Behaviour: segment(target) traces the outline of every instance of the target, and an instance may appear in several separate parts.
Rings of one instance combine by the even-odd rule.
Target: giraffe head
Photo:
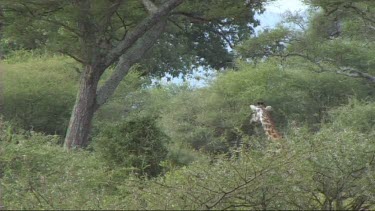
[[[268,112],[273,110],[271,106],[264,106],[266,105],[262,102],[259,102],[255,105],[250,105],[251,110],[253,111],[250,121],[250,123],[263,123],[262,121],[268,116]]]
[[[269,139],[274,140],[278,140],[282,138],[281,136],[276,129],[271,117],[270,112],[273,108],[270,106],[266,106],[263,102],[259,102],[255,105],[250,105],[250,107],[253,112],[250,121],[250,123],[261,123],[265,132]]]

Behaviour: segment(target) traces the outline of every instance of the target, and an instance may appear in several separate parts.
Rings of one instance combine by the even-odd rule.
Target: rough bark
[[[80,82],[80,87],[76,98],[76,102],[72,112],[70,121],[65,139],[65,148],[70,149],[76,147],[83,147],[87,146],[91,129],[92,120],[94,115],[96,102],[96,92],[99,79],[98,72],[91,66],[86,66],[84,71],[82,74]]]
[[[4,81],[4,69],[3,69],[1,64],[0,65],[0,115],[3,115],[4,113],[5,108],[4,107],[4,83],[3,85]],[[0,61],[1,63],[1,58],[0,57]]]
[[[0,63],[0,115],[2,115],[4,110],[3,92],[3,81],[4,73]],[[0,181],[0,210],[6,209],[5,208],[3,203],[2,190],[2,186]],[[1,21],[0,22],[0,40],[2,37],[2,27],[3,25]],[[0,49],[0,62],[1,62],[3,55],[2,49]],[[0,10],[0,19],[3,15],[3,11],[1,7]]]
[[[3,91],[3,69],[1,67],[1,63],[0,65],[0,115],[2,115],[4,110]],[[3,210],[4,206],[3,207],[2,196],[2,191],[1,182],[0,184],[0,210]],[[0,63],[1,61],[1,51],[0,53]]]
[[[104,85],[100,87],[97,93],[97,104],[96,109],[105,103],[115,91],[118,86],[123,79],[128,73],[130,69],[133,65],[141,60],[144,55],[154,44],[158,38],[163,32],[166,24],[166,20],[160,22],[156,25],[139,40],[133,48],[129,49],[125,54],[121,56],[115,70],[108,80],[104,84]]]
[[[2,201],[2,191],[1,182],[0,185],[0,210],[6,209],[5,208]]]
[[[90,19],[87,8],[90,6],[90,1],[77,1],[77,5],[83,8],[79,25],[83,50],[85,57],[83,60],[85,64],[85,69],[81,76],[80,87],[78,92],[65,139],[65,148],[69,149],[77,147],[84,147],[88,145],[92,121],[95,111],[108,100],[124,77],[125,77],[132,65],[140,61],[145,53],[151,48],[164,30],[166,23],[166,17],[170,11],[183,2],[183,0],[171,0],[167,1],[158,8],[151,2],[151,1],[145,0],[143,2],[150,15],[135,27],[119,44],[119,45],[104,55],[99,55],[94,43],[97,38],[93,30],[93,24]],[[114,63],[118,59],[120,59],[115,71],[102,87],[98,90],[98,84],[100,77],[108,66]]]
[[[3,87],[4,71],[1,67],[1,63],[0,65],[0,114],[3,114],[4,110],[4,106],[3,91]],[[0,6],[0,40],[2,39],[3,25],[2,20],[1,20],[3,16],[3,10]],[[3,50],[0,46],[0,63],[3,58]],[[1,194],[0,196],[0,201],[1,199]],[[1,202],[0,205],[1,207]]]
[[[108,53],[105,60],[107,61],[105,63],[107,67],[108,66],[110,65],[122,55],[144,34],[153,26],[156,24],[172,10],[181,4],[184,0],[169,0],[162,5],[154,12],[146,18],[140,23],[127,35],[125,39],[120,42],[117,46]]]

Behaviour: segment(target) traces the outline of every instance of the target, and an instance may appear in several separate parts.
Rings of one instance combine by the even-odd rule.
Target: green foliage
[[[145,91],[141,88],[147,86],[150,82],[149,78],[141,77],[139,71],[137,71],[137,68],[133,68],[126,76],[114,93],[112,98],[110,98],[106,104],[100,107],[95,116],[94,127],[96,124],[100,124],[100,122],[115,122],[122,121],[125,116],[129,113],[128,110],[132,110],[137,103],[131,98],[135,98],[134,96],[141,98],[141,94]],[[98,85],[102,85],[108,78],[113,71],[113,68],[104,73]],[[98,128],[94,128],[95,131]]]
[[[292,32],[288,29],[284,27],[280,27],[273,30],[266,30],[262,32],[259,36],[246,40],[236,47],[236,50],[240,57],[252,59],[255,63],[260,59],[276,54],[276,55],[281,53],[285,50],[286,46],[285,47],[285,42],[289,39]]]
[[[192,163],[191,153],[175,144],[166,161],[166,152],[157,165],[161,172],[160,161],[164,168],[169,170],[164,177],[158,177],[151,180],[134,178],[129,173],[130,161],[145,161],[148,156],[159,156],[157,149],[142,151],[149,142],[133,140],[147,134],[155,127],[156,119],[144,117],[113,126],[103,125],[102,132],[96,141],[95,152],[78,151],[66,154],[54,143],[58,141],[55,137],[32,133],[28,138],[13,134],[11,143],[1,142],[0,160],[4,201],[7,208],[24,209],[146,209],[223,209],[227,208],[244,209],[327,209],[331,208],[352,210],[361,207],[370,207],[374,202],[374,179],[375,173],[373,157],[375,149],[372,117],[374,104],[351,101],[351,104],[340,107],[330,112],[330,121],[324,124],[319,132],[314,134],[302,128],[290,127],[287,139],[282,142],[283,148],[276,144],[270,144],[265,148],[252,148],[240,153],[240,159],[229,160],[223,156],[217,156],[212,160],[201,155]],[[277,87],[283,85],[293,92],[293,79],[300,79],[295,71],[284,72],[269,63],[259,72],[247,65],[242,66],[247,70],[229,73],[220,77],[209,89],[197,91],[181,88],[159,89],[152,93],[156,96],[175,96],[173,103],[166,111],[157,106],[148,105],[146,110],[158,108],[163,114],[176,110],[171,115],[178,119],[178,113],[183,111],[186,118],[191,110],[185,110],[192,106],[203,105],[202,109],[209,105],[208,110],[221,108],[221,113],[226,119],[237,115],[232,108],[242,108],[236,100],[243,100],[244,114],[250,101],[265,97],[270,93],[284,97],[283,93],[277,92]],[[299,72],[302,84],[308,84],[309,89],[299,86],[299,103],[287,102],[286,110],[302,109],[296,105],[305,101],[312,103],[304,92],[309,92],[312,86],[317,94],[333,89],[326,99],[323,94],[316,96],[323,105],[333,106],[347,95],[336,98],[334,94],[339,94],[332,86],[337,86],[327,74],[319,75],[322,82],[312,85],[315,79],[305,72]],[[207,117],[197,109],[193,120],[205,123],[216,122],[215,109]],[[345,86],[354,87],[346,80],[337,88],[342,90]],[[189,101],[195,92],[200,93],[194,102]],[[275,114],[284,110],[272,104]],[[166,126],[168,118],[162,118],[162,124]],[[194,132],[195,126],[183,133]],[[137,158],[132,152],[136,151],[141,152]],[[215,90],[213,96],[209,95],[210,89]],[[264,141],[252,138],[251,142]],[[188,165],[182,168],[174,168],[180,165]],[[173,128],[169,128],[169,133],[173,134]],[[219,104],[220,99],[225,100],[223,104]],[[277,80],[287,80],[284,84]],[[308,116],[297,112],[295,116],[301,115]],[[263,94],[251,96],[258,92]],[[224,85],[214,85],[219,82]]]
[[[13,136],[13,128],[11,124],[10,123],[3,120],[3,117],[0,117],[0,142],[6,141],[9,142],[12,140]]]
[[[33,49],[44,47],[56,52],[62,52],[82,59],[86,57],[82,44],[79,40],[85,38],[81,32],[80,24],[77,24],[86,11],[90,17],[90,21],[95,28],[87,29],[95,35],[97,43],[90,43],[101,53],[106,54],[111,47],[118,46],[119,41],[125,38],[128,33],[146,18],[148,14],[142,2],[134,0],[123,2],[117,2],[113,3],[101,0],[90,1],[90,7],[83,13],[76,2],[51,0],[47,2],[40,0],[29,2],[25,2],[21,0],[1,0],[2,8],[6,11],[2,17],[7,24],[3,29],[3,36],[7,43],[11,43],[15,45],[14,49]],[[255,19],[255,13],[263,13],[266,0],[245,2],[241,0],[210,0],[204,1],[192,0],[180,5],[173,13],[165,31],[154,48],[145,56],[144,65],[155,74],[163,75],[165,71],[169,71],[175,76],[182,72],[188,72],[194,67],[202,66],[220,68],[229,66],[234,56],[226,50],[229,45],[233,45],[253,34],[253,27],[259,25],[259,21]],[[155,1],[154,3],[159,7],[164,1]]]
[[[371,83],[336,74],[338,69],[350,67],[371,75],[374,68],[373,36],[368,18],[373,16],[371,3],[359,1],[350,5],[363,9],[368,6],[362,17],[355,11],[349,11],[347,1],[310,0],[343,19],[341,36],[332,38],[329,29],[334,18],[320,12],[311,18],[304,31],[296,31],[285,27],[265,32],[256,38],[242,43],[236,53],[246,61],[238,61],[233,70],[221,73],[206,87],[195,89],[188,85],[155,86],[141,86],[150,81],[133,68],[107,105],[100,109],[94,121],[93,144],[86,150],[65,151],[57,144],[61,138],[55,135],[44,135],[28,129],[50,133],[64,133],[79,75],[71,71],[78,65],[72,60],[59,56],[48,56],[42,51],[15,51],[8,55],[2,67],[5,71],[5,118],[25,128],[0,120],[0,186],[5,209],[123,209],[139,210],[160,209],[186,210],[201,209],[256,209],[279,209],[346,210],[375,209],[375,132],[374,88]],[[150,66],[157,65],[158,57],[163,57],[163,51],[168,51],[166,61],[175,57],[172,53],[175,45],[177,52],[184,52],[190,41],[196,39],[200,42],[187,57],[191,58],[202,49],[225,45],[215,34],[193,34],[203,30],[194,23],[184,36],[176,36],[168,43],[169,35],[177,35],[173,24],[149,57],[157,53]],[[249,125],[250,105],[263,100],[273,107],[272,117],[285,138],[277,143],[267,141],[258,125]],[[218,7],[211,2],[193,1],[182,6],[176,13],[195,11],[203,18],[220,19],[220,13],[231,16],[248,9],[229,5],[230,1],[218,1],[227,8]],[[145,16],[139,1],[129,1],[129,8],[122,8],[130,24],[136,23]],[[218,57],[224,53],[219,50],[198,63],[215,63],[221,59],[225,62],[228,57]],[[74,12],[64,18],[65,11],[60,11],[55,20],[66,20],[66,24],[73,27]],[[101,0],[93,10],[95,18],[109,6]],[[53,36],[63,46],[69,33],[60,28],[58,32],[64,39]],[[120,36],[122,24],[115,21],[112,36]],[[170,65],[187,66],[194,64],[187,58]],[[109,69],[101,79],[106,80],[113,70]],[[202,25],[203,29],[214,29],[217,25]],[[289,17],[295,22],[304,24],[299,17]],[[61,1],[52,1],[50,6],[59,5]],[[231,28],[237,33],[243,29]],[[232,42],[241,42],[236,36]],[[179,41],[187,45],[178,46]],[[241,12],[238,21],[243,17]]]
[[[58,210],[65,209],[100,209],[103,195],[107,190],[111,183],[111,176],[103,162],[88,152],[81,151],[74,153],[67,153],[60,147],[55,144],[61,139],[57,136],[47,136],[36,133],[32,133],[28,136],[16,135],[11,143],[0,140],[0,181],[3,203],[7,209],[54,209]]]
[[[78,79],[77,73],[73,71],[77,64],[73,60],[60,56],[48,56],[45,54],[36,54],[36,56],[31,53],[21,51],[6,59],[2,65],[4,70],[4,119],[13,121],[26,130],[33,129],[31,130],[52,134],[64,134],[69,120],[71,109],[74,103],[76,86]]]
[[[374,23],[374,12],[375,4],[368,1],[361,1],[351,2],[339,0],[335,1],[315,0],[308,1],[315,6],[321,6],[321,9],[311,10],[308,19],[299,14],[288,13],[283,23],[278,26],[274,29],[262,32],[256,37],[243,42],[241,45],[236,48],[239,57],[247,60],[247,62],[254,63],[272,58],[279,59],[280,64],[287,68],[302,68],[317,72],[330,72],[347,76],[360,78],[370,83],[375,82],[374,61],[375,52],[374,49],[374,31],[372,26]]]
[[[335,127],[339,130],[342,128],[347,128],[364,133],[370,133],[375,131],[375,106],[374,102],[368,103],[362,103],[357,100],[352,100],[348,105],[342,106],[329,112],[332,120],[333,118]]]
[[[281,159],[274,159],[271,152],[267,153],[254,152],[251,154],[243,154],[243,159],[239,160],[226,160],[222,157],[217,157],[217,160],[213,163],[206,160],[194,163],[185,168],[170,172],[165,177],[156,179],[146,183],[139,189],[134,192],[138,199],[132,201],[124,200],[123,204],[127,203],[131,204],[137,209],[180,209],[185,210],[208,209],[262,209],[262,208],[273,209],[280,208],[281,204],[276,199],[283,195],[276,193],[283,188],[282,183],[278,183],[282,178],[281,173],[286,170],[286,166]],[[127,189],[123,185],[120,189]],[[285,209],[289,207],[281,206]]]
[[[356,124],[341,124],[341,117],[332,119],[333,123],[325,124],[317,134],[311,135],[306,140],[306,135],[299,134],[292,140],[296,140],[295,150],[305,151],[306,160],[301,160],[295,167],[299,168],[300,175],[294,175],[290,180],[295,184],[295,190],[291,196],[299,206],[299,208],[318,209],[326,209],[349,210],[358,209],[362,207],[370,208],[374,202],[374,185],[373,180],[375,171],[374,152],[374,143],[375,137],[373,132],[368,130],[363,133],[356,129]],[[353,113],[359,113],[360,107],[366,110],[367,104],[361,105],[357,104],[358,109]],[[335,111],[347,109],[350,106],[344,106]],[[352,115],[354,122],[356,118]]]
[[[140,188],[135,189],[134,197],[124,199],[118,206],[127,204],[137,209],[181,209],[185,210],[204,209],[234,209],[238,210],[281,209],[305,209],[324,210],[328,209],[349,210],[358,209],[362,207],[373,208],[374,197],[374,185],[373,181],[375,174],[374,149],[373,136],[369,136],[350,130],[343,131],[332,130],[331,125],[327,125],[321,133],[314,135],[304,132],[298,132],[283,143],[284,147],[271,144],[266,151],[251,150],[247,152],[243,152],[239,160],[228,160],[222,157],[217,157],[213,163],[207,160],[196,162],[184,168],[170,172],[164,177],[141,183]],[[130,183],[119,186],[119,190],[126,190]]]
[[[204,156],[187,166],[178,169],[172,168],[163,176],[150,179],[134,177],[119,166],[115,168],[102,158],[103,154],[79,150],[68,154],[55,144],[59,139],[55,136],[45,136],[34,132],[26,137],[18,134],[12,142],[0,141],[0,175],[4,203],[7,209],[133,209],[137,210],[162,209],[184,210],[199,209],[309,209],[328,209],[353,210],[363,208],[373,209],[375,190],[374,134],[369,131],[358,131],[354,125],[341,123],[341,116],[333,115],[331,121],[323,125],[321,130],[315,134],[298,127],[289,127],[293,132],[282,142],[269,144],[265,150],[249,149],[240,153],[239,159],[228,159],[223,156],[208,157]],[[362,108],[370,111],[371,104],[355,102],[353,113],[362,113]],[[335,109],[333,113],[349,109],[350,105]]]
[[[138,116],[138,118],[128,119],[124,122],[113,125],[102,126],[101,131],[95,141],[95,147],[96,151],[100,152],[104,159],[111,165],[123,167],[126,167],[140,175],[156,176],[163,170],[159,163],[164,160],[165,160],[168,152],[166,146],[170,138],[164,134],[156,125],[156,117],[152,116]]]
[[[209,152],[226,152],[238,142],[248,142],[254,134],[263,136],[262,129],[257,130],[257,126],[249,125],[250,105],[258,101],[264,101],[275,108],[272,115],[278,129],[285,130],[294,120],[300,124],[306,124],[311,129],[317,129],[327,113],[326,109],[347,103],[350,96],[354,96],[360,99],[367,99],[374,95],[374,90],[369,86],[353,79],[329,73],[315,73],[300,69],[284,69],[269,61],[258,65],[256,68],[246,63],[238,63],[238,70],[219,75],[208,87],[197,90],[183,90],[169,101],[169,106],[164,108],[162,124],[170,137],[177,142],[188,143],[191,147]],[[262,144],[251,141],[253,147]]]

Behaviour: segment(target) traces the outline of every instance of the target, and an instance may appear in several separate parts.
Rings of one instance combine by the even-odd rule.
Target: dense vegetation
[[[1,65],[4,75],[4,81],[2,118],[0,122],[0,202],[8,209],[183,209],[187,210],[204,209],[305,209],[348,210],[375,209],[375,88],[371,78],[374,73],[375,55],[372,23],[374,3],[368,2],[350,5],[360,9],[366,7],[366,13],[357,13],[346,6],[345,1],[337,1],[333,4],[315,0],[310,2],[324,8],[311,11],[308,21],[297,15],[290,15],[285,19],[289,24],[265,31],[235,47],[237,59],[232,68],[219,71],[207,86],[198,88],[191,84],[154,85],[151,79],[143,74],[143,66],[134,66],[107,104],[103,105],[95,116],[90,145],[86,148],[67,151],[62,148],[63,141],[79,82],[79,64],[71,58],[39,49],[28,51],[10,49]],[[249,105],[262,100],[273,107],[272,115],[278,129],[285,138],[278,142],[268,141],[259,125],[250,124],[249,119],[251,112]],[[343,14],[353,17],[340,19],[339,36],[325,36],[331,28],[331,16],[348,17]],[[110,69],[102,77],[100,83],[104,83],[114,70]],[[294,28],[298,22],[305,30]]]
[[[100,107],[106,103],[132,68],[140,65],[144,67],[143,75],[163,75],[167,73],[177,76],[181,74],[186,74],[199,67],[209,67],[219,69],[231,66],[234,56],[233,52],[227,51],[228,47],[236,44],[250,37],[253,32],[253,28],[260,23],[254,19],[255,14],[264,11],[265,0],[252,1],[236,0],[208,0],[204,1],[196,0],[132,0],[128,1],[118,0],[111,1],[105,0],[83,0],[79,1],[41,0],[30,1],[18,0],[0,0],[0,34],[3,38],[2,44],[6,46],[5,52],[14,49],[47,49],[52,53],[58,53],[71,57],[82,65],[78,69],[81,73],[76,97],[64,142],[66,149],[85,147],[89,144],[93,118]],[[114,66],[114,71],[99,85],[99,81]]]

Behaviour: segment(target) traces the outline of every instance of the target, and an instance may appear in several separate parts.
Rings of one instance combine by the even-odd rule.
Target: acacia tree
[[[241,0],[230,1],[226,0],[215,1],[211,0],[206,1],[194,0],[187,1],[181,0],[76,0],[63,1],[57,0],[46,1],[40,0],[27,1],[17,0],[1,0],[4,10],[6,35],[10,38],[22,43],[24,48],[32,48],[44,46],[54,51],[68,55],[83,65],[79,88],[65,139],[65,146],[69,149],[73,147],[83,147],[88,144],[92,120],[95,112],[105,103],[134,64],[143,61],[150,72],[157,73],[171,72],[175,75],[182,70],[186,71],[197,65],[210,66],[216,68],[226,67],[234,56],[226,50],[228,46],[232,46],[244,38],[248,38],[252,31],[251,25],[259,24],[254,18],[255,12],[263,12],[263,5],[266,0],[249,1]],[[113,73],[102,86],[97,85],[101,77],[110,66],[115,66]]]
[[[239,55],[255,63],[260,60],[267,58],[274,57],[280,58],[282,62],[288,61],[284,64],[293,64],[299,67],[307,64],[308,68],[318,73],[325,72],[332,72],[350,77],[354,77],[359,78],[371,84],[375,84],[375,64],[373,58],[375,54],[374,48],[375,44],[375,15],[374,17],[375,2],[363,0],[357,2],[342,0],[331,1],[325,0],[306,0],[305,2],[318,9],[313,12],[308,19],[299,14],[287,14],[284,22],[290,24],[295,27],[288,27],[281,25],[275,29],[265,31],[255,38],[250,39],[237,48]]]

